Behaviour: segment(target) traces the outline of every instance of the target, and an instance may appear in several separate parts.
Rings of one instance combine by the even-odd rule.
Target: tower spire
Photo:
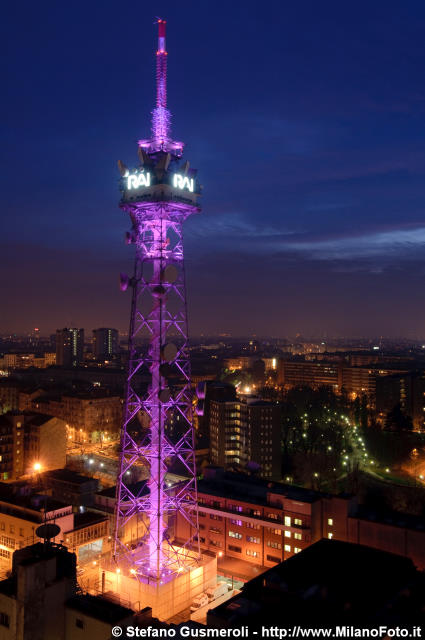
[[[158,29],[158,48],[156,54],[156,106],[152,113],[152,134],[153,142],[155,147],[163,150],[167,150],[170,139],[171,114],[167,108],[167,61],[166,40],[166,21],[160,18],[157,19]]]

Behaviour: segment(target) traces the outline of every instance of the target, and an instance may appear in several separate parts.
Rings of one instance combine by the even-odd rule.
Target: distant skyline
[[[88,330],[104,325],[127,331],[130,296],[118,290],[119,271],[131,271],[134,253],[122,240],[130,222],[119,206],[117,159],[133,167],[137,162],[137,140],[150,134],[150,114],[154,101],[155,15],[168,20],[169,104],[173,117],[173,136],[186,142],[185,156],[198,170],[204,189],[201,214],[184,223],[190,334],[285,335],[403,336],[425,338],[425,91],[422,72],[425,67],[425,5],[418,1],[350,4],[333,1],[267,2],[158,1],[147,6],[132,0],[123,5],[114,0],[65,4],[47,0],[40,6],[25,0],[17,5],[9,2],[3,11],[4,76],[0,126],[2,144],[1,201],[0,332],[28,333],[35,325],[46,335],[71,324]]]

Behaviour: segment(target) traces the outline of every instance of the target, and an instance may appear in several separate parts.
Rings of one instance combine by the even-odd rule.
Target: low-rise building
[[[95,495],[99,487],[99,483],[98,479],[81,475],[68,469],[61,468],[56,469],[40,474],[40,480],[44,488],[49,490],[52,497],[63,500],[77,507],[84,506],[88,507],[94,505],[95,499]]]
[[[425,570],[425,527],[421,518],[395,513],[378,514],[357,505],[356,498],[347,494],[333,495],[280,483],[273,483],[245,475],[226,472],[222,469],[210,467],[205,469],[204,476],[198,483],[199,523],[199,539],[201,548],[214,552],[218,555],[223,566],[226,558],[243,560],[259,567],[269,567],[293,556],[322,538],[351,542],[402,555],[410,558],[418,569]],[[178,515],[175,529],[177,539],[187,539],[191,533],[187,522]]]

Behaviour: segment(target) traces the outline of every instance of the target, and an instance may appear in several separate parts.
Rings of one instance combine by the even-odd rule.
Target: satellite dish
[[[43,539],[47,542],[54,538],[59,534],[61,530],[59,526],[55,524],[43,524],[37,528],[35,532],[38,537]]]
[[[196,394],[198,399],[203,400],[205,399],[206,391],[206,382],[204,381],[199,381],[196,388]]]
[[[179,273],[179,272],[176,266],[170,264],[166,266],[162,272],[162,280],[170,284],[172,284],[177,280]]]
[[[125,177],[129,173],[128,169],[124,163],[120,160],[118,160],[118,168],[120,173],[122,177]]]
[[[169,388],[164,388],[159,392],[158,397],[161,403],[166,403],[170,400],[171,396],[171,393]]]
[[[203,416],[204,414],[204,400],[198,400],[195,410],[197,415],[199,416]]]
[[[129,276],[124,273],[120,273],[120,287],[121,291],[125,291],[128,289],[129,283]]]
[[[162,357],[165,361],[169,362],[174,361],[177,355],[178,351],[178,349],[176,345],[172,343],[167,343],[169,344],[164,345],[162,349]]]
[[[125,241],[127,245],[129,245],[135,243],[135,240],[133,232],[127,231],[125,234]]]

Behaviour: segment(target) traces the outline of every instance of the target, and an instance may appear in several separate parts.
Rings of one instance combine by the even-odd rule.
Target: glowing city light
[[[188,178],[187,176],[183,176],[179,174],[174,174],[173,179],[173,186],[176,188],[183,189],[187,188],[190,192],[194,192],[194,182],[193,178]]]
[[[138,173],[129,174],[129,172],[127,176],[127,189],[129,190],[133,189],[137,189],[141,187],[149,187],[151,184],[151,176],[149,172],[145,173],[142,172]]]

